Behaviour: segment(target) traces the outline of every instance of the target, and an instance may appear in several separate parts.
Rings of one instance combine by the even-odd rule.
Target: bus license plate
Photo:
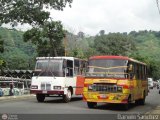
[[[47,93],[47,91],[42,91],[42,93]]]
[[[107,95],[103,94],[102,95],[101,93],[100,98],[107,98]]]

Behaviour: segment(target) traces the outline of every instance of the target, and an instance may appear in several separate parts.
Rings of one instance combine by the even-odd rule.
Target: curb
[[[157,106],[157,107],[150,111],[145,113],[146,114],[160,114],[160,106]]]
[[[30,94],[26,95],[16,96],[6,96],[0,97],[0,101],[3,101],[8,100],[6,101],[10,100],[14,100],[21,99],[34,97],[36,95]]]

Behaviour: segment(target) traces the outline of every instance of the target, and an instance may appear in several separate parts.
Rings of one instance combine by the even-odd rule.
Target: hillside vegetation
[[[94,55],[122,55],[131,57],[147,63],[150,68],[150,72],[149,74],[150,76],[156,78],[154,79],[159,79],[160,73],[160,69],[159,71],[160,65],[160,32],[158,31],[149,31],[143,30],[145,31],[133,31],[129,33],[112,33],[104,34],[106,33],[101,34],[99,33],[95,36],[85,36],[85,34],[82,35],[84,36],[75,35],[71,33],[68,33],[67,36],[66,50],[68,56],[73,56],[82,58],[86,59],[91,56]],[[35,45],[30,42],[24,42],[23,37],[24,32],[15,30],[15,29],[0,28],[0,35],[2,39],[3,41],[4,39],[4,52],[0,54],[0,58],[6,61],[6,69],[33,69],[34,67],[35,61],[35,57],[38,56],[37,49]],[[44,56],[48,56],[47,54]]]
[[[15,29],[0,28],[0,35],[2,39],[4,42],[4,52],[2,53],[0,53],[0,58],[2,58],[6,63],[7,70],[8,69],[30,69],[30,67],[33,68],[34,60],[34,59],[36,55],[36,47],[32,44],[29,42],[27,42],[27,43],[23,41],[23,32],[19,31],[18,31]]]

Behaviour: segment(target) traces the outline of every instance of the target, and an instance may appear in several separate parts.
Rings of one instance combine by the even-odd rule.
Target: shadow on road
[[[127,111],[123,108],[125,107],[121,104],[102,104],[104,105],[99,105],[95,108],[101,110],[110,110],[113,111],[111,110],[116,111]],[[133,103],[131,104],[130,105],[128,111],[138,106],[139,105],[137,105]]]
[[[56,97],[52,97],[50,98],[45,100],[44,103],[64,103],[63,100],[63,98],[62,97],[54,98]],[[70,102],[73,103],[71,102],[81,101],[82,99],[82,97],[73,97]]]

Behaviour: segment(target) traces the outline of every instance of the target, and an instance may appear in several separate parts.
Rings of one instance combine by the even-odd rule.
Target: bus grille
[[[45,84],[41,84],[41,90],[45,90]]]
[[[51,90],[51,84],[46,83],[42,83],[41,86],[41,90]]]
[[[51,84],[46,84],[46,90],[51,90]]]
[[[105,92],[118,92],[117,89],[117,85],[103,85],[95,84],[97,85],[93,85],[92,88],[93,88],[92,91]]]

